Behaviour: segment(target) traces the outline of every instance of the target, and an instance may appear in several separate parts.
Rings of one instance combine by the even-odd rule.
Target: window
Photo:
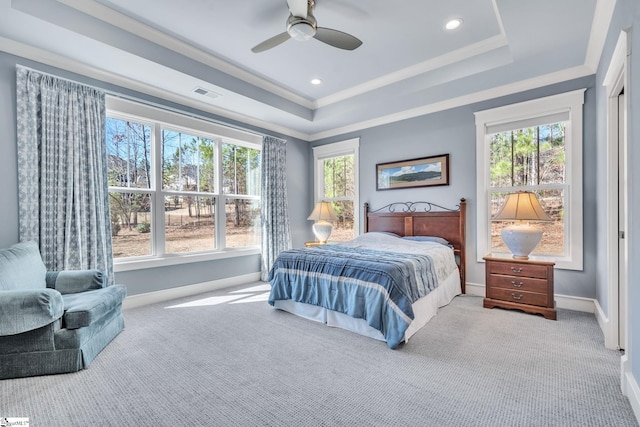
[[[347,241],[353,239],[359,230],[358,199],[358,156],[359,138],[345,141],[321,146],[313,148],[315,176],[314,180],[315,188],[315,203],[322,200],[330,202],[338,218],[330,238],[331,241]]]
[[[259,246],[259,236],[261,140],[258,136],[198,119],[119,99],[109,98],[106,127],[110,203],[114,258],[161,257],[211,253]]]
[[[500,231],[507,224],[490,220],[498,211],[508,194],[520,190],[532,191],[536,193],[544,209],[552,218],[551,222],[538,224],[543,230],[543,239],[531,255],[538,258],[555,260],[558,268],[581,270],[583,265],[582,254],[582,108],[584,97],[584,89],[572,92],[548,97],[476,113],[477,139],[477,168],[478,172],[477,195],[478,200],[477,221],[478,226],[477,251],[479,262],[486,253],[502,254],[507,257],[510,253],[502,241]]]

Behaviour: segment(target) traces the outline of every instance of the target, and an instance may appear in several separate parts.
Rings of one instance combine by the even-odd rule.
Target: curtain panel
[[[33,240],[38,242],[43,259],[48,270],[81,269],[100,269],[113,282],[113,267],[111,229],[108,194],[107,160],[105,138],[105,125],[106,117],[105,94],[99,90],[18,66],[16,70],[17,76],[17,133],[19,205],[19,235],[21,241]]]
[[[280,252],[292,248],[287,198],[286,147],[286,141],[275,137],[265,136],[263,140],[262,157],[262,178],[261,197],[262,201],[261,212],[261,244],[262,260],[261,279],[266,282],[270,270],[275,260]]]

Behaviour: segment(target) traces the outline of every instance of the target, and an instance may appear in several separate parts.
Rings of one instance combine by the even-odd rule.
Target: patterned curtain
[[[261,196],[262,200],[261,215],[261,237],[262,263],[261,280],[266,281],[270,270],[279,253],[284,250],[291,248],[291,238],[288,212],[286,175],[286,141],[266,135],[263,139],[262,158],[262,179]]]
[[[19,204],[19,233],[21,241],[33,240],[38,242],[45,266],[52,271],[68,269],[101,269],[113,281],[112,241],[109,209],[105,131],[106,112],[104,92],[17,66],[17,125]]]

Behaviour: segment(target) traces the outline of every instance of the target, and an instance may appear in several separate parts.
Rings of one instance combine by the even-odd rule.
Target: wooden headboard
[[[466,210],[466,200],[462,197],[457,209],[450,209],[428,202],[399,202],[390,204],[375,210],[370,210],[368,202],[364,204],[364,232],[384,231],[392,232],[401,236],[436,236],[444,238],[453,246],[460,272],[462,293],[465,293],[465,269],[466,261],[465,238]]]

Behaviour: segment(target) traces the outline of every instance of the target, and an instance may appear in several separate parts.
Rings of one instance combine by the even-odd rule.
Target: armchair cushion
[[[33,330],[49,324],[63,316],[64,302],[60,293],[51,289],[37,289],[35,290],[22,290],[0,291],[0,336],[13,335]]]
[[[63,294],[65,312],[63,318],[63,327],[69,329],[76,329],[90,325],[100,319],[108,313],[113,311],[116,306],[121,305],[126,295],[126,290],[125,286],[119,285],[114,285],[103,288],[79,293]]]
[[[16,244],[6,249],[0,249],[0,290],[44,289],[46,286],[45,280],[46,268],[42,260],[37,243],[31,241]]]
[[[92,270],[70,270],[55,272],[46,272],[46,283],[47,287],[55,289],[61,293],[66,294],[82,292],[89,290],[93,290],[102,288],[106,286],[106,276],[99,270],[96,269]]]

